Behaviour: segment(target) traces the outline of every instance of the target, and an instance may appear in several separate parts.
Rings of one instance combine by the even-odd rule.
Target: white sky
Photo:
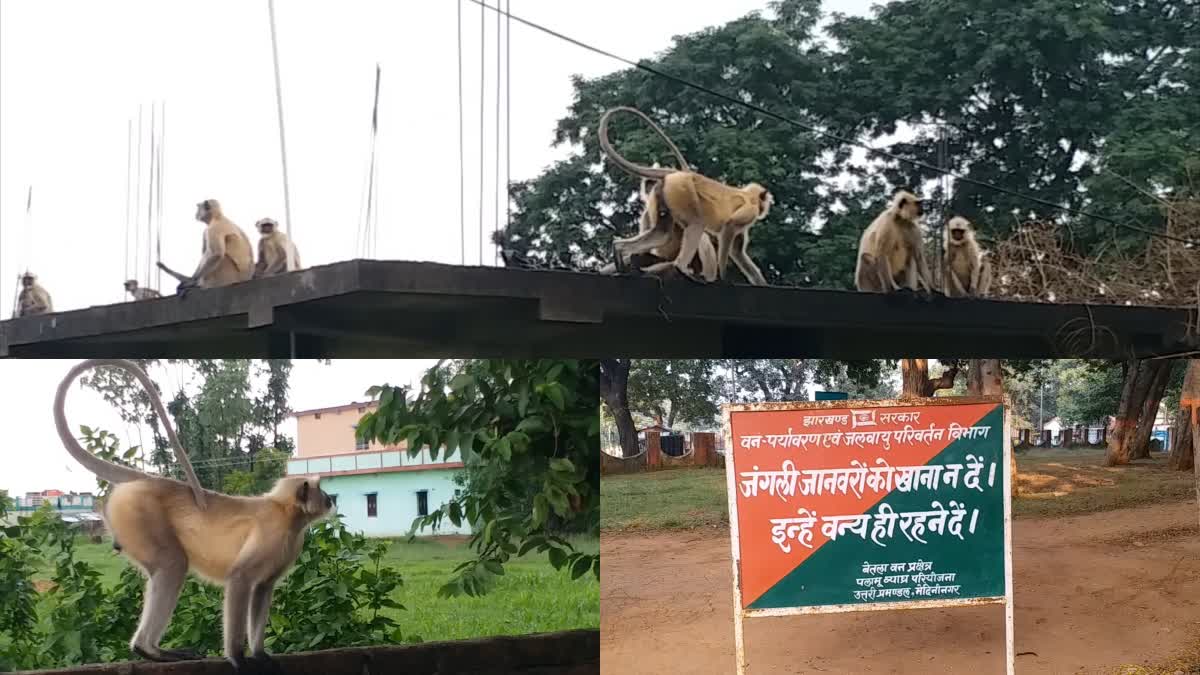
[[[460,262],[456,3],[449,2],[279,0],[276,8],[293,222],[285,222],[267,5],[263,0],[109,0],[2,0],[0,16],[0,316],[11,315],[13,277],[26,267],[38,273],[60,310],[121,301],[127,254],[144,282],[148,248],[125,247],[127,126],[131,117],[136,131],[139,104],[166,101],[166,125],[162,260],[172,267],[190,272],[197,260],[200,224],[193,220],[196,201],[219,199],[228,216],[251,234],[254,221],[270,215],[292,232],[307,266],[355,258],[355,241],[367,159],[374,64],[382,63],[378,160],[378,258]],[[516,0],[512,13],[628,58],[649,57],[669,47],[671,36],[721,24],[767,5],[766,1],[624,0]],[[550,148],[555,124],[572,100],[570,74],[595,77],[625,66],[513,22],[511,53],[511,178],[528,179],[568,151]],[[463,1],[466,263],[479,261],[480,7]],[[487,12],[484,136],[485,232],[494,229],[496,52],[496,14]],[[835,0],[825,8],[852,14],[866,13],[871,0]],[[26,189],[33,184],[32,225],[25,225]],[[484,248],[484,263],[493,264],[494,250],[489,241]],[[148,138],[149,104],[142,121]]]
[[[0,489],[6,489],[12,497],[28,491],[50,489],[94,491],[96,486],[94,475],[77,463],[63,448],[54,428],[52,406],[55,391],[60,380],[77,360],[9,360],[0,360],[0,462]],[[295,360],[290,380],[289,403],[293,410],[304,410],[366,400],[364,393],[369,386],[380,384],[417,385],[423,372],[434,364],[436,360],[334,360],[330,365],[308,360]],[[138,445],[149,448],[153,438],[147,426],[139,433],[138,426],[125,424],[99,393],[76,384],[67,398],[66,407],[67,418],[73,431],[83,424],[119,435],[123,447]],[[186,365],[163,364],[150,370],[149,374],[162,390],[164,402],[168,401],[184,382],[194,379]],[[289,419],[281,429],[295,440],[295,420]]]

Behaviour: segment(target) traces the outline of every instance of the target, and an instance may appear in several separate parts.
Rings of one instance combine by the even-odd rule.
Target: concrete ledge
[[[436,642],[407,646],[387,646],[339,649],[280,655],[276,658],[287,675],[384,675],[394,673],[408,675],[596,675],[599,671],[599,630],[576,630],[565,632],[447,642]],[[157,663],[142,661],[113,663],[56,670],[22,671],[36,675],[234,675],[232,666],[220,658],[200,661]]]
[[[1200,340],[1187,329],[1196,314],[1183,308],[1048,304],[813,289],[708,285],[679,280],[573,272],[461,266],[419,262],[352,260],[227,287],[137,303],[129,302],[0,322],[0,356],[33,357],[378,357],[595,357],[599,356],[696,358],[798,356],[856,359],[928,355],[933,358],[1144,357],[1172,354],[1196,348]]]

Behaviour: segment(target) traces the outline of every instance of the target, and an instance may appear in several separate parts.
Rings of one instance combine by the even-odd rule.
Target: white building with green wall
[[[451,499],[460,488],[453,480],[464,468],[458,453],[433,459],[426,447],[411,458],[405,447],[376,447],[356,441],[353,428],[362,415],[374,406],[373,401],[293,413],[297,420],[297,455],[287,463],[288,475],[320,475],[322,489],[335,498],[337,508],[348,528],[376,537],[398,537],[410,534],[414,518],[437,509]],[[436,531],[420,530],[417,535],[434,535],[471,534],[471,527],[465,523],[457,527],[446,518]]]

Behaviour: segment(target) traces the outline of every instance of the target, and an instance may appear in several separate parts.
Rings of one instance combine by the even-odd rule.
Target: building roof
[[[373,357],[403,353],[410,357],[574,357],[608,353],[637,358],[817,357],[845,359],[896,358],[929,352],[947,358],[1148,357],[1182,353],[1200,346],[1187,308],[1035,303],[903,293],[883,294],[812,288],[756,287],[565,271],[463,266],[421,262],[351,260],[214,289],[197,289],[185,296],[115,304],[0,321],[0,356],[47,357],[98,357],[119,353],[127,357]]]
[[[292,412],[291,416],[296,417],[307,416],[322,413],[340,412],[346,410],[353,409],[361,407],[372,408],[378,405],[378,401],[366,401],[364,402],[355,402],[321,408],[317,408],[300,411]]]

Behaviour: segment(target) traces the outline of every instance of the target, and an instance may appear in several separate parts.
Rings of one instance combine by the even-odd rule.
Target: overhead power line
[[[922,161],[894,154],[793,119],[730,95],[666,72],[642,62],[629,59],[563,34],[557,31],[488,4],[480,0],[468,0],[474,3],[539,31],[597,54],[608,57],[652,74],[745,108],[806,131],[849,145],[861,148],[873,154],[948,176],[965,183],[1051,208],[1066,213],[1095,219],[1114,226],[1169,240],[1200,247],[1200,242],[1119,221],[1109,217],[1073,208],[955,173]]]

